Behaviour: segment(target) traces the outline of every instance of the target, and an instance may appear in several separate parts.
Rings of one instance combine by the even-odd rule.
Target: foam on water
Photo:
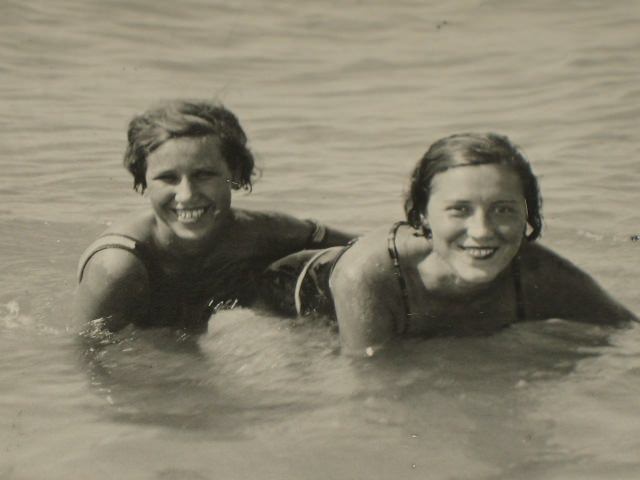
[[[131,181],[121,166],[127,120],[159,99],[217,96],[239,115],[263,172],[252,193],[234,196],[237,207],[278,209],[362,232],[401,218],[402,196],[411,167],[435,138],[462,130],[501,130],[523,147],[540,178],[545,204],[545,242],[583,267],[635,311],[640,311],[636,277],[640,244],[629,239],[640,231],[637,117],[640,10],[636,1],[428,1],[220,2],[83,1],[23,2],[8,0],[0,8],[2,25],[0,95],[6,114],[0,120],[3,151],[0,190],[0,348],[3,353],[0,410],[0,478],[282,478],[634,479],[638,473],[640,335],[637,328],[617,332],[560,321],[521,325],[489,337],[410,340],[368,360],[342,357],[334,325],[285,320],[238,308],[215,316],[206,336],[195,338],[171,331],[126,330],[110,337],[79,336],[69,316],[76,262],[83,249],[109,223],[147,204],[131,190]]]

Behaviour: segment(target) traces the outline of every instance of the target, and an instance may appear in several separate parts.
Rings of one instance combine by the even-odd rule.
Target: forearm
[[[353,233],[340,230],[325,225],[314,220],[308,220],[312,228],[307,241],[307,248],[314,249],[325,248],[345,245],[358,236]]]
[[[132,303],[118,301],[114,298],[100,298],[89,291],[82,285],[78,289],[74,300],[73,313],[74,321],[80,331],[92,333],[101,330],[106,330],[112,332],[116,332],[120,330],[130,323],[135,323],[140,320],[143,314],[139,305],[127,309],[122,307],[122,303]]]
[[[364,278],[338,264],[330,282],[339,329],[342,352],[348,355],[359,356],[370,356],[381,348],[394,337],[394,316],[386,301],[387,296],[382,292],[385,285],[372,285]]]

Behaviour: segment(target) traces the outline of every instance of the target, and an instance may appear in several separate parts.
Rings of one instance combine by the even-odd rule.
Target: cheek
[[[463,223],[450,219],[441,218],[430,225],[432,236],[435,240],[446,242],[449,242],[455,240],[463,234],[465,229]]]
[[[526,231],[526,222],[522,221],[520,221],[500,226],[497,230],[503,238],[512,242],[518,242],[524,238]]]
[[[217,196],[222,198],[226,198],[231,197],[232,192],[229,184],[225,181],[216,186]]]
[[[209,190],[208,196],[215,199],[219,203],[229,203],[232,195],[231,189],[226,181],[216,182],[209,187],[208,192]]]
[[[145,192],[145,196],[153,203],[157,203],[162,201],[169,196],[170,192],[168,188],[163,188],[153,183],[149,183]]]

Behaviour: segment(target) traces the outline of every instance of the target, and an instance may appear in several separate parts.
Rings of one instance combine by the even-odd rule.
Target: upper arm
[[[365,259],[359,256],[357,251],[353,257],[348,251],[337,265],[331,277],[331,288],[338,322],[341,345],[345,352],[360,355],[364,353],[370,353],[383,345],[394,336],[397,311],[393,308],[395,289],[389,288],[387,270],[384,259],[382,263],[371,259]],[[352,249],[360,246],[356,244]]]
[[[344,232],[328,227],[323,227],[325,231],[321,241],[313,241],[316,224],[308,220],[302,220],[287,214],[274,212],[244,212],[252,221],[249,226],[262,254],[276,259],[304,249],[316,249],[334,246],[346,245],[355,235]]]
[[[590,275],[579,268],[566,259],[543,247],[537,246],[525,262],[525,295],[528,299],[526,309],[536,319],[559,318],[597,324],[619,325],[632,320],[637,320],[636,316],[604,290]]]
[[[117,330],[147,313],[149,304],[149,288],[147,271],[141,261],[131,252],[117,248],[107,248],[96,253],[91,257],[84,268],[83,275],[76,292],[74,304],[74,316],[78,321],[85,323],[101,318],[106,327],[111,330]]]

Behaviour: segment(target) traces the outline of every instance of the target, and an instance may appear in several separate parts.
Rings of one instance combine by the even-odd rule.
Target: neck
[[[184,239],[178,237],[163,223],[157,221],[154,233],[154,238],[156,246],[160,252],[167,257],[177,259],[181,259],[201,257],[212,252],[212,246],[226,236],[234,219],[233,211],[229,211],[228,215],[223,218],[219,218],[214,228],[204,237],[195,239]]]
[[[418,266],[418,271],[423,284],[428,291],[433,294],[443,296],[471,298],[478,294],[484,293],[501,284],[503,279],[507,277],[510,267],[499,273],[497,277],[485,283],[470,283],[466,282],[460,278],[432,251]]]

